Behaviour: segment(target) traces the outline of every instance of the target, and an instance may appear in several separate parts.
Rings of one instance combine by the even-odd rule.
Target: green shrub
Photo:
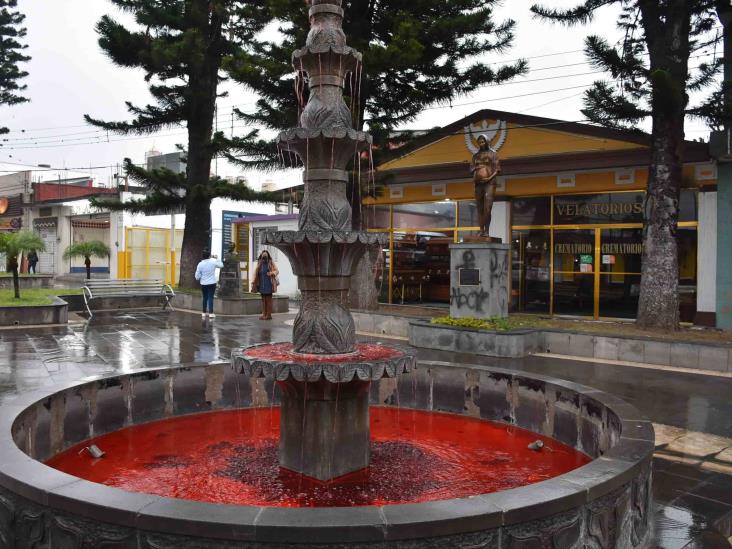
[[[527,326],[527,322],[514,319],[510,317],[506,318],[502,318],[498,317],[486,319],[470,318],[462,318],[458,319],[447,316],[434,318],[430,322],[434,324],[495,331],[508,331]]]

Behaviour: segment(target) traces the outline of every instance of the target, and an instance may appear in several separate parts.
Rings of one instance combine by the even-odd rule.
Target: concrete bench
[[[170,306],[172,310],[171,299],[176,296],[171,286],[160,280],[128,279],[120,279],[118,280],[87,280],[86,284],[83,288],[83,293],[85,304],[91,318],[93,314],[89,304],[93,299],[112,298],[159,297],[164,300],[163,310]]]

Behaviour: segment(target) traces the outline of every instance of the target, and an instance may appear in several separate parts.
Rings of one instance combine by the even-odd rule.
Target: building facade
[[[242,279],[245,290],[249,292],[254,276],[258,257],[262,250],[268,250],[278,267],[280,283],[277,294],[295,297],[298,293],[297,278],[294,274],[289,261],[285,255],[276,248],[265,244],[263,240],[265,233],[273,231],[296,231],[298,227],[298,216],[294,214],[276,214],[274,215],[259,215],[242,217],[232,222],[232,237],[239,255],[242,269]]]
[[[511,245],[511,309],[516,312],[603,318],[634,318],[637,311],[641,269],[643,212],[649,160],[649,136],[638,132],[610,130],[593,126],[496,111],[480,111],[409,145],[401,156],[378,166],[379,177],[386,187],[380,198],[368,201],[366,216],[369,230],[389,233],[389,245],[381,277],[376,283],[381,286],[381,300],[388,303],[449,304],[449,244],[477,234],[478,222],[469,163],[477,148],[477,136],[485,134],[502,161],[490,234]],[[714,325],[716,305],[716,194],[717,170],[705,143],[686,142],[678,233],[681,321]]]

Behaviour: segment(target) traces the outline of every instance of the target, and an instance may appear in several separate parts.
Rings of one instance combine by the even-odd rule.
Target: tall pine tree
[[[602,7],[614,5],[621,7],[617,23],[623,37],[618,45],[611,45],[604,37],[587,36],[585,50],[592,64],[610,73],[615,81],[598,81],[586,92],[583,113],[589,120],[606,126],[620,128],[636,128],[642,120],[651,117],[652,125],[649,177],[644,207],[642,274],[637,322],[640,326],[676,330],[679,323],[679,273],[677,233],[684,147],[684,125],[686,114],[697,114],[700,108],[689,105],[689,94],[713,85],[721,64],[719,59],[701,63],[695,68],[690,67],[690,57],[720,39],[712,32],[717,23],[714,0],[587,0],[572,9],[556,9],[535,4],[531,9],[534,13],[543,18],[570,26],[588,23]]]
[[[26,29],[21,26],[25,19],[25,15],[16,10],[18,0],[0,0],[0,105],[13,105],[29,101],[26,97],[21,95],[27,86],[18,82],[29,74],[25,71],[21,70],[18,65],[30,60],[30,57],[21,52],[28,47],[19,41],[26,36]],[[8,133],[8,128],[0,128],[0,134]]]
[[[256,193],[242,184],[231,184],[210,175],[212,159],[217,155],[225,157],[241,154],[241,149],[258,134],[255,130],[242,137],[227,137],[221,132],[213,132],[219,86],[226,76],[225,70],[234,56],[240,61],[255,42],[256,35],[268,21],[268,10],[262,1],[254,0],[110,0],[114,5],[134,16],[138,28],[129,29],[108,16],[104,16],[97,25],[100,46],[115,64],[124,67],[144,69],[150,92],[156,103],[140,107],[127,103],[128,110],[133,117],[131,121],[109,122],[85,116],[88,123],[121,134],[150,134],[166,128],[185,125],[188,133],[186,152],[186,174],[179,175],[166,170],[145,171],[126,160],[126,169],[133,179],[147,186],[150,192],[144,199],[121,202],[96,201],[96,205],[145,213],[183,210],[186,216],[181,254],[180,287],[194,287],[195,268],[209,242],[211,225],[210,206],[214,198],[223,197],[241,200],[274,201],[272,193]]]
[[[392,130],[415,119],[427,106],[447,103],[482,86],[506,81],[526,71],[526,62],[495,66],[486,61],[487,54],[505,52],[512,44],[515,22],[511,20],[496,22],[493,10],[500,0],[343,0],[345,15],[343,26],[349,45],[363,54],[363,71],[347,81],[344,98],[352,105],[356,129],[362,129],[367,124],[377,149],[387,150]],[[296,0],[268,0],[273,16],[279,23],[280,39],[261,44],[254,51],[232,58],[231,77],[261,94],[255,112],[239,113],[246,121],[274,130],[282,130],[297,125],[298,111],[294,90],[307,94],[307,87],[295,75],[291,60],[292,52],[304,44],[309,30],[308,13],[310,1]],[[260,158],[259,165],[272,165],[278,161],[276,148],[259,143],[258,149],[248,149]],[[355,227],[360,226],[360,193],[350,189]],[[400,135],[398,139],[403,142],[409,135]]]

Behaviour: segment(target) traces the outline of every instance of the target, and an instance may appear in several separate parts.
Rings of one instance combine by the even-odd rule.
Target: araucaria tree
[[[686,115],[699,114],[699,106],[689,105],[689,95],[713,84],[722,63],[719,59],[701,63],[692,68],[690,58],[720,38],[711,32],[718,23],[714,0],[586,0],[575,8],[562,10],[536,5],[531,9],[538,16],[567,25],[583,24],[591,20],[601,8],[614,5],[621,7],[617,23],[623,37],[617,45],[611,45],[604,37],[588,36],[586,40],[586,54],[595,66],[610,73],[615,81],[597,81],[586,93],[583,114],[595,123],[618,128],[636,128],[641,121],[651,116],[652,128],[649,173],[644,209],[642,276],[637,322],[640,326],[676,330],[679,324],[678,263],[677,233],[684,148],[684,124]]]
[[[26,34],[26,29],[21,26],[26,16],[16,10],[18,0],[0,0],[0,105],[14,105],[19,103],[28,102],[27,98],[21,95],[27,86],[18,82],[29,74],[18,67],[19,63],[28,62],[30,58],[21,52],[28,47],[19,42]],[[0,127],[0,134],[8,133],[9,129]]]
[[[445,104],[480,87],[509,80],[527,69],[524,61],[498,66],[490,63],[490,54],[506,51],[512,43],[515,21],[496,22],[493,11],[499,0],[343,0],[345,15],[343,26],[349,45],[363,54],[363,70],[359,70],[346,82],[345,99],[351,106],[356,129],[362,129],[366,123],[376,146],[384,150],[393,129],[414,120],[429,105]],[[309,27],[308,12],[311,2],[300,0],[269,0],[273,16],[280,24],[281,39],[260,45],[255,52],[232,58],[231,77],[261,94],[255,112],[241,113],[245,120],[270,129],[282,130],[293,126],[298,117],[298,102],[294,101],[295,89],[299,95],[308,93],[301,73],[293,77],[291,52],[305,42]],[[351,189],[348,194],[352,201],[354,227],[360,225],[360,194]],[[277,150],[261,147],[248,149],[265,162],[277,160]],[[301,97],[300,105],[307,103],[307,97]]]
[[[246,142],[256,136],[256,131],[240,137],[229,137],[213,130],[219,85],[226,77],[226,68],[232,57],[242,58],[253,45],[256,35],[268,21],[268,11],[263,1],[255,0],[110,0],[114,5],[134,16],[137,27],[130,30],[109,16],[104,16],[97,25],[100,46],[115,64],[124,67],[144,69],[154,103],[143,107],[127,104],[132,120],[123,122],[108,122],[85,116],[88,123],[121,134],[150,134],[169,127],[183,126],[187,128],[186,162],[187,170],[182,176],[165,169],[147,172],[127,161],[125,167],[134,180],[146,184],[150,192],[144,199],[113,203],[97,200],[96,205],[145,213],[159,213],[167,211],[184,211],[186,216],[181,254],[180,287],[194,287],[195,267],[210,238],[210,204],[215,197],[224,197],[242,200],[273,201],[274,195],[267,193],[257,193],[242,184],[231,184],[210,175],[212,159],[217,155],[225,157],[239,152]]]

